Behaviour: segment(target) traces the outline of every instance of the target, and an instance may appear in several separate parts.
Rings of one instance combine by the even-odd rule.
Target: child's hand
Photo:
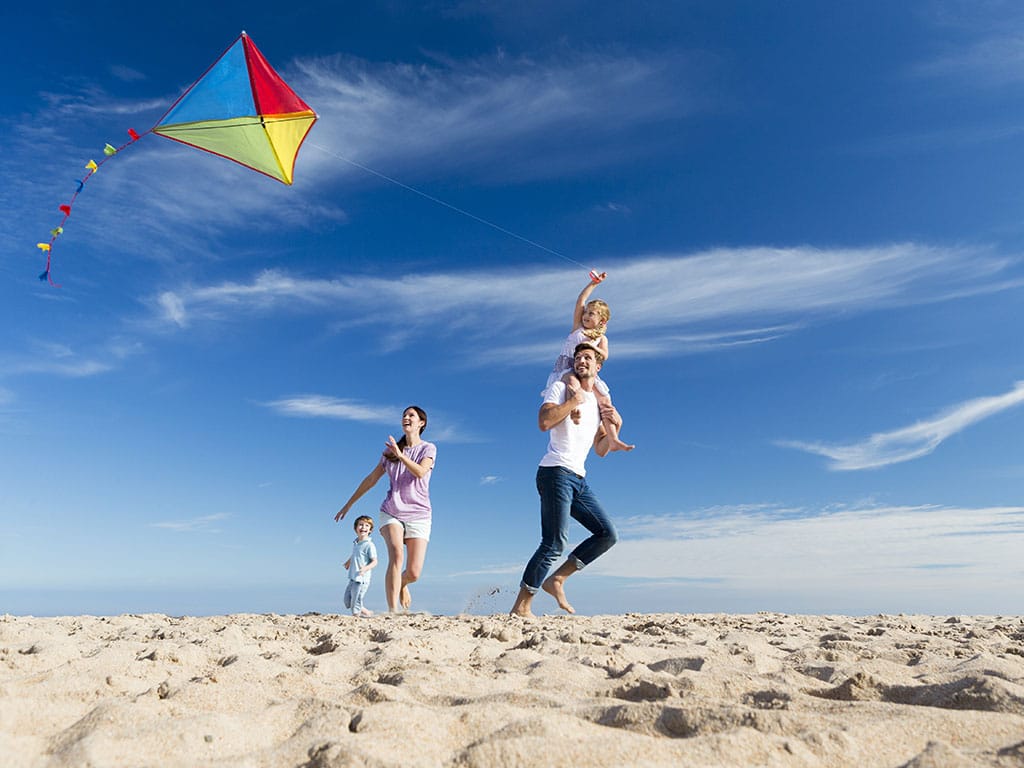
[[[592,283],[596,285],[603,281],[607,277],[607,273],[605,272],[598,273],[596,270],[591,270],[589,274]]]

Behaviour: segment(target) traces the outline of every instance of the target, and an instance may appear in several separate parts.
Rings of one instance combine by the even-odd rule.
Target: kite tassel
[[[140,138],[139,134],[133,129],[129,128],[127,132],[133,142],[139,140]]]

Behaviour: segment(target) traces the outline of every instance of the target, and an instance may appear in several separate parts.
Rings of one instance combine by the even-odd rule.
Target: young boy
[[[363,601],[371,579],[371,570],[378,564],[375,544],[369,539],[374,525],[372,518],[360,515],[354,522],[354,527],[357,537],[354,541],[351,557],[343,563],[349,574],[349,580],[344,599],[345,607],[351,609],[354,616],[367,617],[374,613],[364,607]]]

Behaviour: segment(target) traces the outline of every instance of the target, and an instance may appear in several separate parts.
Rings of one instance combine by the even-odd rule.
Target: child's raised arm
[[[580,293],[577,299],[574,309],[572,330],[575,330],[581,326],[583,312],[589,297],[596,286],[606,278],[606,272],[598,273],[592,270],[590,274],[591,280]]]

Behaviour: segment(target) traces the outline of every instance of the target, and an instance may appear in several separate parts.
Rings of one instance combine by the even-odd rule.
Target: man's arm
[[[582,389],[578,389],[574,396],[567,399],[562,403],[544,403],[541,407],[538,416],[538,425],[541,431],[545,432],[563,421],[568,417],[572,410],[585,404],[586,400]]]
[[[594,449],[596,454],[600,457],[604,457],[610,452],[611,446],[611,442],[609,436],[602,423],[599,427],[594,440]],[[600,413],[602,421],[609,420],[619,428],[621,429],[622,423],[621,417],[617,410],[612,405],[608,404],[601,407]]]

